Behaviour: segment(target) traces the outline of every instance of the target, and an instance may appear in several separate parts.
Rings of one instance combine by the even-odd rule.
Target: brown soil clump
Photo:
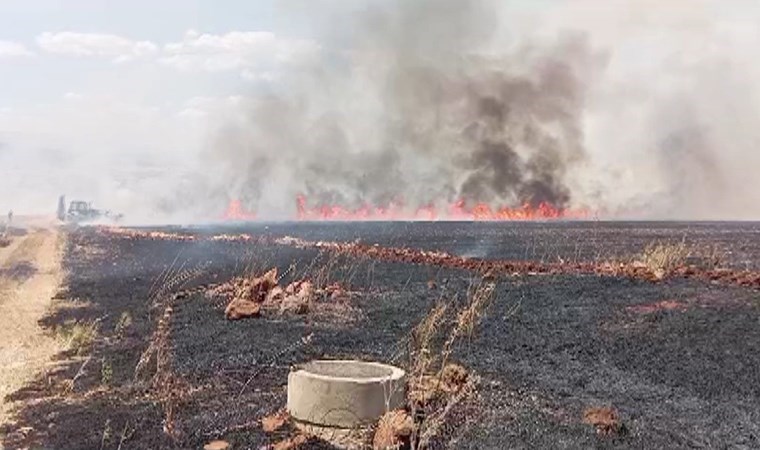
[[[252,302],[239,299],[234,299],[227,307],[225,310],[225,317],[229,320],[238,320],[246,318],[259,317],[261,313],[261,305],[257,303]]]
[[[274,287],[277,287],[277,269],[275,268],[259,277],[236,279],[215,288],[213,292],[218,295],[232,293],[232,300],[225,310],[225,316],[230,320],[235,320],[252,317],[258,317],[261,312],[261,306],[267,299]]]
[[[284,289],[282,301],[280,303],[280,313],[284,313],[305,314],[309,311],[312,300],[314,296],[314,288],[312,283],[308,281],[302,280],[291,283]]]
[[[271,415],[263,417],[261,420],[262,429],[268,433],[272,433],[278,430],[284,426],[288,421],[290,417],[286,410],[282,409]]]
[[[230,444],[228,442],[221,440],[218,440],[210,442],[203,447],[204,450],[226,450],[230,448]]]
[[[278,284],[277,269],[273,268],[262,276],[250,278],[236,277],[220,284],[204,287],[205,295],[219,307],[226,303],[225,315],[228,320],[235,320],[260,316],[267,313],[300,315],[313,314],[319,320],[330,320],[342,323],[352,322],[360,316],[359,311],[350,305],[351,298],[358,293],[345,289],[340,283],[333,283],[319,289],[308,279],[297,280],[283,287]]]
[[[622,434],[625,430],[625,429],[616,410],[610,407],[592,407],[585,410],[583,416],[584,423],[594,426],[596,429],[598,434],[607,436],[615,434]]]

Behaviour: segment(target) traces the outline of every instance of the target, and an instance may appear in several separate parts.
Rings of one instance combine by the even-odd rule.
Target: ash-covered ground
[[[69,273],[57,307],[42,323],[53,332],[69,323],[98,323],[98,336],[87,353],[58,355],[62,364],[12,396],[26,400],[15,425],[5,426],[5,448],[39,445],[45,448],[198,448],[215,439],[224,439],[237,448],[260,448],[287,436],[292,430],[264,433],[259,420],[285,406],[285,386],[290,366],[315,358],[363,358],[405,365],[409,334],[439,301],[462,302],[483,274],[433,265],[384,261],[262,241],[210,239],[219,235],[293,236],[311,240],[354,241],[387,246],[440,250],[472,258],[552,261],[622,259],[636,255],[653,242],[664,241],[719,248],[726,266],[754,270],[760,263],[760,225],[747,223],[707,224],[598,223],[541,224],[445,223],[270,224],[163,230],[177,235],[119,234],[91,227],[69,231],[63,264]],[[457,344],[452,358],[480,377],[477,398],[462,413],[474,420],[454,421],[434,445],[459,448],[760,448],[760,292],[751,288],[676,277],[655,281],[617,276],[516,273],[495,278],[495,294],[473,334]],[[206,295],[208,287],[244,274],[261,273],[274,266],[284,275],[282,282],[321,276],[353,293],[346,308],[321,314],[271,315],[239,321],[225,320],[225,304]],[[584,412],[593,407],[612,407],[622,425],[615,433],[603,434],[584,421]]]
[[[339,223],[322,222],[306,223],[300,222],[231,226],[196,229],[199,234],[223,232],[279,236],[288,235],[312,240],[349,241],[359,240],[364,243],[445,251],[457,255],[489,259],[516,259],[554,261],[558,259],[585,261],[622,258],[637,253],[651,243],[686,241],[693,245],[716,247],[726,258],[726,263],[738,268],[760,268],[760,222],[652,222],[558,221],[554,222],[366,222]]]

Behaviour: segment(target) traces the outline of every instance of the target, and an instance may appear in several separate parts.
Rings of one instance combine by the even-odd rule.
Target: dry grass
[[[428,448],[433,440],[439,436],[455,408],[471,399],[477,394],[478,376],[468,372],[465,368],[451,362],[451,356],[457,344],[462,338],[471,337],[482,318],[494,294],[495,284],[489,281],[482,281],[470,288],[466,300],[462,306],[456,307],[455,299],[450,302],[439,302],[413,331],[410,352],[408,397],[411,411],[411,417],[420,418],[415,425],[410,441],[411,448]]]
[[[670,275],[678,269],[689,265],[693,265],[710,270],[725,266],[727,255],[726,251],[715,245],[688,245],[682,241],[680,242],[653,242],[648,245],[641,254],[634,258],[634,263],[643,266],[657,278],[662,279]]]
[[[675,269],[684,265],[691,252],[689,248],[683,241],[679,243],[652,243],[647,246],[639,257],[639,262],[645,266],[656,278],[661,279],[672,273]]]
[[[98,335],[99,328],[98,323],[94,321],[86,322],[81,322],[69,321],[56,330],[56,336],[65,348],[77,355],[81,355],[85,354],[90,350]]]
[[[384,414],[380,419],[373,437],[372,448],[377,450],[381,450],[393,448],[401,448],[408,444],[415,429],[413,418],[404,410],[393,410]]]

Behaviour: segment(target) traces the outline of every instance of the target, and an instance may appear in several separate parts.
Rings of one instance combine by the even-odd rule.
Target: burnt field
[[[494,290],[475,327],[452,347],[451,358],[478,379],[473,394],[453,406],[430,443],[433,448],[760,448],[760,294],[753,282],[760,263],[760,226],[753,224],[664,224],[642,223],[486,224],[369,224],[277,224],[231,227],[121,231],[85,227],[68,232],[64,257],[65,287],[57,296],[58,306],[42,323],[51,333],[92,328],[80,344],[58,356],[60,364],[12,396],[25,401],[16,424],[4,427],[4,447],[39,446],[46,448],[196,448],[220,438],[238,448],[260,448],[297,435],[289,424],[268,433],[260,421],[286,405],[285,383],[291,366],[315,358],[354,358],[378,360],[410,368],[416,328],[437,305],[466,306],[471,293],[486,282]],[[278,267],[281,285],[308,278],[321,290],[335,285],[343,295],[317,300],[306,311],[266,310],[260,316],[231,322],[224,317],[228,299],[213,293],[231,278],[261,273]],[[655,243],[689,246],[677,255],[680,259],[661,274],[636,259]],[[442,251],[456,256],[455,264],[442,257],[376,257],[382,247]],[[361,251],[346,251],[340,246],[302,244],[319,241],[356,242],[368,245]],[[589,411],[607,409],[615,418],[609,426],[589,420]],[[478,259],[509,262],[502,271],[479,270]],[[302,448],[330,448],[327,442],[311,437]],[[619,263],[632,270],[601,270]],[[720,278],[711,276],[715,270],[726,270]],[[564,270],[572,261],[581,269]]]

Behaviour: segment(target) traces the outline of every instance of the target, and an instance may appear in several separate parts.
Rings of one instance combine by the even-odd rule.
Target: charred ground
[[[393,262],[259,241],[209,240],[210,236],[243,232],[264,236],[290,236],[426,249],[488,259],[567,260],[588,261],[634,255],[652,241],[680,241],[721,247],[728,267],[758,268],[757,224],[724,224],[419,224],[277,224],[218,229],[162,230],[195,239],[119,235],[91,227],[69,231],[64,263],[68,276],[57,307],[42,323],[54,333],[75,322],[97,324],[98,336],[82,354],[60,354],[61,365],[12,396],[28,400],[15,425],[6,426],[4,444],[8,449],[37,443],[47,448],[164,448],[197,448],[220,437],[241,448],[257,448],[286,436],[288,431],[265,434],[258,419],[283,407],[289,366],[317,357],[369,358],[403,365],[409,332],[441,298],[457,302],[483,274],[432,265]],[[554,447],[626,447],[631,448],[760,447],[760,294],[754,289],[676,277],[657,282],[625,277],[574,274],[532,275],[496,276],[496,295],[475,334],[455,349],[455,359],[481,377],[474,421],[458,421],[442,434],[440,444],[453,442],[455,448]],[[224,306],[205,295],[206,287],[245,273],[259,273],[274,266],[286,274],[282,282],[320,275],[359,294],[351,299],[355,313],[346,321],[312,314],[272,316],[233,322],[224,319]],[[583,421],[588,408],[614,407],[623,428],[605,436]]]

